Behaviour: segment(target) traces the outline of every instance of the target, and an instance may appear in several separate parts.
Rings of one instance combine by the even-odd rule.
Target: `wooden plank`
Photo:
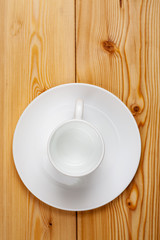
[[[31,194],[25,187],[18,176],[14,164],[12,156],[12,140],[15,127],[19,117],[30,101],[47,89],[61,83],[75,82],[75,38],[74,15],[74,0],[56,0],[48,1],[24,0],[20,1],[16,0],[0,0],[0,83],[0,142],[1,146],[0,157],[0,187],[1,191],[0,206],[0,239],[6,240],[13,239],[19,240],[26,239],[75,239],[76,235],[76,213],[61,211],[50,207],[42,203]]]
[[[91,1],[77,0],[77,5],[76,10],[77,20],[76,27],[77,31],[76,44],[77,51],[76,62],[77,82],[83,82],[90,83],[101,86],[105,88],[121,98],[132,112],[136,120],[139,127],[142,141],[142,153],[140,165],[137,174],[127,189],[116,199],[107,205],[98,209],[86,212],[78,213],[78,240],[113,239],[160,239],[160,203],[159,199],[160,191],[160,156],[159,152],[160,142],[159,134],[160,120],[160,76],[159,72],[160,64],[160,53],[159,49],[160,39],[160,31],[159,27],[160,15],[160,2],[156,0],[141,1],[137,0],[95,0]]]

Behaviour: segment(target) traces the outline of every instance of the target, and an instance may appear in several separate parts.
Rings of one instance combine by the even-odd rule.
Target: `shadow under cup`
[[[78,177],[86,175],[94,171],[100,164],[103,158],[104,152],[104,145],[103,140],[101,136],[97,130],[89,123],[83,120],[74,119],[64,123],[52,132],[48,142],[48,152],[49,158],[54,167],[62,173],[66,175],[74,177]]]

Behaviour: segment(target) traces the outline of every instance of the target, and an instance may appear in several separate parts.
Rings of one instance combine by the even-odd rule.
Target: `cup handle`
[[[82,119],[83,117],[83,115],[84,103],[82,99],[77,99],[75,107],[74,118],[77,119]]]

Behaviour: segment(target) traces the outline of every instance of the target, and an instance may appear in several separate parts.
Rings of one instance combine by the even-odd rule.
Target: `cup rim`
[[[70,119],[72,120],[68,120],[58,125],[51,133],[48,139],[47,146],[47,151],[49,159],[52,164],[58,172],[62,173],[64,175],[71,177],[82,177],[88,175],[93,172],[98,168],[102,161],[104,156],[105,150],[104,140],[103,139],[101,134],[97,129],[97,128],[90,123],[82,119]],[[53,158],[50,153],[50,142],[52,137],[58,129],[62,127],[64,125],[71,122],[82,122],[89,126],[96,131],[96,132],[100,139],[102,148],[101,155],[98,161],[93,168],[92,168],[88,171],[87,171],[82,174],[70,174],[58,168],[54,161],[53,162]]]

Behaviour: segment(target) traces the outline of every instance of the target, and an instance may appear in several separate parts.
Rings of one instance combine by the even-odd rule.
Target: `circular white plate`
[[[134,176],[139,165],[141,150],[141,143],[139,131],[136,123],[132,115],[126,106],[115,96],[109,92],[99,87],[93,85],[76,83],[62,85],[48,90],[32,101],[20,117],[15,130],[13,141],[13,154],[16,168],[20,177],[27,188],[38,198],[42,201],[54,207],[66,210],[77,211],[87,210],[99,207],[111,201],[124,191]],[[50,162],[47,155],[47,141],[53,129],[62,122],[73,118],[75,102],[79,98],[84,99],[84,119],[94,125],[101,133],[105,143],[105,153],[104,158],[99,168],[89,175],[82,178],[73,178],[63,175],[56,170]]]

